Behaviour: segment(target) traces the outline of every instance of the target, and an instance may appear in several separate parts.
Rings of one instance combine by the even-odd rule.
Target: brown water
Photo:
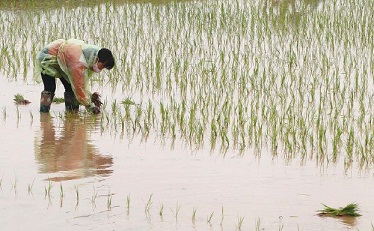
[[[244,219],[240,230],[371,230],[374,214],[374,192],[372,171],[360,172],[353,170],[347,173],[341,164],[319,166],[313,161],[308,161],[302,166],[297,158],[286,164],[282,158],[269,158],[271,154],[263,153],[259,156],[249,150],[244,155],[212,153],[203,149],[194,151],[177,142],[172,149],[170,143],[151,137],[145,142],[135,136],[133,140],[100,129],[100,118],[95,119],[81,114],[77,116],[65,116],[63,103],[53,105],[50,115],[40,115],[38,111],[38,99],[41,85],[25,85],[15,82],[9,82],[2,79],[0,86],[2,100],[1,105],[0,140],[1,144],[0,163],[0,175],[1,185],[0,194],[1,230],[234,230],[238,228],[239,220]],[[362,217],[347,219],[324,218],[317,216],[317,210],[322,209],[322,203],[335,207],[340,207],[352,202],[359,203]],[[16,106],[12,101],[13,95],[21,90],[32,103],[25,106]],[[147,207],[147,203],[150,198],[152,203]],[[127,204],[128,198],[130,202],[129,210]],[[195,219],[191,219],[195,210]],[[64,192],[61,197],[61,186]]]

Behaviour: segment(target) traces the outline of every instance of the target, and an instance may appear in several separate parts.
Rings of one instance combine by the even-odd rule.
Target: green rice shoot
[[[56,97],[54,97],[52,101],[54,103],[64,103],[65,102],[64,98]]]

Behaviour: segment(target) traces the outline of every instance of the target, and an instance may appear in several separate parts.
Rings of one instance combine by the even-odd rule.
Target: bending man
[[[41,93],[40,108],[40,112],[49,112],[56,88],[56,78],[60,79],[65,88],[64,97],[66,110],[71,111],[78,111],[79,105],[83,105],[88,110],[96,114],[100,113],[100,109],[91,102],[91,94],[87,89],[89,80],[93,73],[98,73],[105,68],[109,70],[113,68],[114,64],[114,59],[111,51],[105,48],[101,48],[97,46],[88,44],[83,41],[75,39],[64,40],[60,39],[49,44],[38,53],[36,67],[41,74],[42,80],[44,85],[44,89]]]

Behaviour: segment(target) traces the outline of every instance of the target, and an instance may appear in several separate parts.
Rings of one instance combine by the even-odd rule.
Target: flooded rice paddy
[[[91,1],[67,2],[61,5],[44,1],[1,1],[0,6],[0,145],[0,217],[1,230],[317,230],[374,230],[373,168],[374,158],[373,83],[373,1],[313,1],[237,1]],[[64,104],[53,103],[50,114],[39,114],[39,97],[43,85],[36,82],[40,74],[33,72],[35,54],[46,44],[56,39],[74,37],[111,49],[116,57],[116,68],[94,77],[90,90],[101,92],[105,110],[97,117],[85,113],[83,107],[77,115],[65,114]],[[362,217],[321,217],[317,215],[323,204],[338,208],[351,203],[358,203]],[[17,106],[13,101],[15,94],[21,94],[32,103]],[[56,97],[63,97],[63,87],[60,83],[57,87]]]

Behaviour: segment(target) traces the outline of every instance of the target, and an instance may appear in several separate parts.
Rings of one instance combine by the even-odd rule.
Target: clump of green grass
[[[31,103],[30,101],[25,99],[23,95],[19,94],[15,94],[17,95],[14,95],[14,99],[13,99],[16,104],[27,104]]]
[[[346,216],[357,217],[362,215],[359,212],[358,205],[355,203],[351,203],[344,207],[337,208],[333,208],[323,204],[324,208],[325,209],[320,210],[319,216],[330,216],[337,217]]]
[[[127,98],[125,99],[121,102],[121,103],[125,105],[135,105],[135,103],[131,98]]]
[[[56,97],[54,97],[52,101],[54,103],[61,103],[65,102],[64,98]]]

